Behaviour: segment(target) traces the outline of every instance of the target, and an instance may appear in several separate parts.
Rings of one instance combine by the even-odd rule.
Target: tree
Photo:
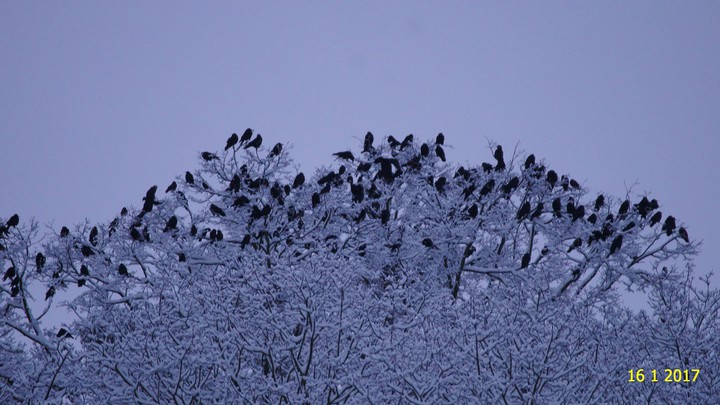
[[[415,145],[411,138],[374,146],[367,136],[361,153],[350,153],[333,168],[320,168],[307,183],[297,181],[289,146],[266,149],[228,141],[224,151],[204,153],[198,171],[178,177],[162,196],[153,185],[141,205],[101,225],[82,224],[46,238],[40,247],[46,262],[40,267],[34,258],[39,246],[37,224],[12,228],[3,236],[0,266],[15,266],[17,273],[1,286],[5,321],[1,334],[4,363],[0,367],[0,399],[23,401],[186,403],[390,403],[519,403],[628,403],[692,399],[705,403],[720,398],[717,352],[719,292],[708,287],[702,292],[691,285],[692,261],[678,271],[679,260],[692,257],[699,248],[647,195],[638,201],[594,196],[568,176],[559,176],[532,156],[521,166],[494,146],[496,163],[467,168],[453,166],[437,155],[440,144]],[[29,308],[31,284],[54,292],[44,303],[49,308],[64,290],[80,288],[81,294],[67,305],[77,318],[64,332],[45,330]],[[641,368],[701,368],[700,379],[692,383],[628,383],[628,371]],[[620,287],[649,290],[653,315],[625,310],[617,293]]]

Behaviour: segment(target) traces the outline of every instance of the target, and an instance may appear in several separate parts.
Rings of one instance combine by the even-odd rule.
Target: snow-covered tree
[[[663,211],[651,196],[596,196],[568,175],[560,175],[533,156],[506,156],[500,145],[493,145],[493,162],[466,168],[446,163],[443,135],[420,145],[413,136],[376,142],[368,132],[361,152],[337,152],[334,164],[307,176],[296,172],[286,144],[263,149],[262,138],[248,130],[240,137],[233,134],[223,150],[199,154],[200,168],[177,177],[165,191],[151,186],[138,208],[125,209],[109,223],[79,225],[38,240],[37,224],[19,225],[9,217],[0,234],[0,266],[7,271],[0,295],[4,322],[0,327],[0,399],[19,402],[124,403],[597,403],[711,402],[720,400],[719,328],[720,293],[705,283],[705,290],[693,286],[691,258],[699,249],[680,222]],[[695,382],[628,383],[629,371],[657,369],[702,369]],[[66,305],[77,320],[57,331],[42,328],[42,316],[66,288],[80,293]],[[619,288],[648,291],[652,314],[624,309]],[[42,314],[33,315],[31,286],[47,291]]]

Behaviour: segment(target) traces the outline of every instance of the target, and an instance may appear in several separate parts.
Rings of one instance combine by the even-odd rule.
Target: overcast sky
[[[358,150],[365,132],[402,137],[410,133],[422,140],[446,133],[448,159],[462,164],[492,161],[488,140],[502,144],[508,155],[515,145],[542,158],[557,172],[568,172],[592,190],[624,196],[630,186],[659,200],[663,213],[675,215],[688,228],[691,238],[705,240],[697,271],[718,270],[720,236],[718,138],[720,134],[720,2],[476,2],[151,2],[131,1],[45,2],[3,1],[0,7],[0,217],[18,212],[24,221],[33,216],[44,223],[54,219],[56,228],[85,220],[108,222],[126,205],[139,206],[146,190],[155,183],[164,189],[176,176],[197,167],[197,152],[222,149],[229,134],[251,127],[263,135],[266,145],[282,142],[294,144],[293,156],[305,172],[333,163],[331,153],[351,148]]]

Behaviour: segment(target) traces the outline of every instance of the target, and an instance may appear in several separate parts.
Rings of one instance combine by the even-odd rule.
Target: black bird
[[[165,193],[172,192],[170,191],[175,191],[177,188],[177,183],[174,181],[166,188]]]
[[[89,236],[89,240],[92,245],[95,246],[97,245],[98,228],[95,226],[91,229]]]
[[[144,204],[143,208],[143,212],[150,212],[152,209],[155,203],[155,194],[157,189],[157,185],[153,186],[146,192],[146,196],[143,198]]]
[[[473,204],[468,210],[468,213],[471,218],[476,218],[478,214],[478,208],[477,204]]]
[[[529,169],[531,167],[535,164],[535,156],[534,154],[530,154],[526,159],[526,160],[524,165],[525,169]]]
[[[241,248],[243,248],[248,244],[250,243],[251,239],[251,238],[250,234],[246,234],[241,241]]]
[[[369,130],[365,135],[363,147],[363,152],[370,152],[373,148],[374,137],[372,133]]]
[[[527,268],[529,265],[531,258],[531,254],[532,253],[528,252],[524,254],[521,260],[521,269]]]
[[[342,152],[333,153],[333,155],[341,159],[347,160],[350,161],[354,161],[354,157],[351,151],[340,151]]]
[[[531,215],[531,219],[538,218],[542,213],[544,206],[545,205],[541,202],[539,202],[536,208]]]
[[[429,146],[425,143],[424,142],[421,146],[420,151],[421,156],[424,157],[428,157],[429,155]]]
[[[580,184],[574,179],[570,179],[569,183],[570,187],[575,188],[573,189],[578,189],[580,188]]]
[[[118,268],[118,273],[122,276],[128,276],[129,274],[127,267],[122,263],[121,263]]]
[[[560,183],[563,190],[566,191],[569,189],[569,180],[564,174],[561,178]]]
[[[575,211],[574,199],[571,197],[568,202],[566,206],[566,210],[568,214],[573,215],[574,215]]]
[[[36,264],[37,271],[40,272],[43,268],[46,262],[46,258],[43,254],[39,252],[36,256],[35,260]]]
[[[192,236],[196,236],[198,231],[198,230],[195,224],[194,223],[191,227],[190,234]]]
[[[567,253],[569,253],[573,250],[579,248],[582,244],[582,239],[580,238],[576,238],[573,242],[572,244],[567,251]]]
[[[294,189],[299,187],[303,185],[305,181],[305,177],[303,173],[301,172],[297,174],[293,182],[293,184],[292,186]]]
[[[251,138],[253,134],[253,130],[251,128],[247,128],[244,132],[240,138],[240,143],[241,145],[246,142],[250,141]]]
[[[576,207],[572,215],[572,220],[573,222],[579,219],[583,219],[585,214],[585,209],[584,205],[579,205],[581,206]]]
[[[441,131],[436,137],[435,145],[444,145],[445,136]]]
[[[172,215],[168,220],[164,229],[163,228],[163,232],[167,232],[171,230],[176,229],[178,221],[176,215]]]
[[[224,149],[226,151],[237,144],[239,140],[238,134],[234,133],[227,139],[226,145]]]
[[[383,209],[381,213],[381,223],[382,225],[386,225],[390,218],[390,210],[386,208],[387,209]]]
[[[206,151],[201,153],[202,158],[206,161],[210,161],[215,159],[219,159],[216,155]]]
[[[178,261],[181,262],[186,262],[187,258],[185,254],[185,253],[182,252],[178,254]]]
[[[398,141],[391,135],[392,136],[388,136],[388,142],[391,148],[394,149],[401,145],[402,144]]]
[[[522,221],[524,219],[530,214],[531,206],[530,202],[528,201],[524,201],[526,202],[521,206],[517,212],[516,217],[518,221]]]
[[[596,224],[597,220],[597,215],[594,213],[590,215],[587,220],[592,224]]]
[[[258,134],[255,139],[247,143],[244,147],[244,149],[247,149],[251,147],[257,149],[261,146],[262,142],[262,138],[260,134]]]
[[[651,217],[650,224],[648,225],[653,226],[661,221],[662,217],[662,212],[660,211],[658,211]]]
[[[368,162],[364,163],[360,163],[357,168],[357,171],[360,172],[366,172],[370,170],[372,166],[372,164]]]
[[[621,205],[617,214],[621,216],[626,214],[628,211],[630,206],[630,202],[629,200],[625,200]]]
[[[8,268],[4,274],[3,281],[4,281],[9,278],[12,279],[15,277],[15,270],[14,266],[12,266]]]
[[[489,173],[493,171],[493,167],[494,168],[492,164],[485,162],[483,162],[481,166],[482,166],[482,168],[485,173]]]
[[[495,168],[496,171],[500,171],[504,170],[506,166],[505,164],[503,151],[501,146],[497,145],[496,149],[493,156],[497,161]]]
[[[143,239],[141,234],[140,233],[135,227],[131,228],[130,233],[132,240],[136,241],[140,241]]]
[[[239,196],[241,197],[236,198],[234,202],[232,204],[233,207],[238,208],[242,207],[246,205],[250,202],[250,199],[243,195]]]
[[[72,339],[73,337],[68,331],[68,330],[64,328],[60,328],[56,336],[59,338],[61,338],[63,337]]]
[[[10,217],[6,223],[7,228],[9,229],[9,228],[17,226],[19,223],[19,216],[18,214],[14,214],[14,215]]]
[[[318,193],[316,191],[312,196],[312,208],[316,208],[320,203],[320,197]]]
[[[604,205],[605,199],[604,195],[601,194],[596,198],[594,206],[594,210],[597,211]]]
[[[681,227],[678,229],[678,233],[683,240],[687,243],[689,243],[689,236],[686,229],[684,227]]]
[[[558,180],[558,177],[557,173],[553,170],[549,170],[546,177],[547,182],[550,183],[551,187],[554,187]]]
[[[214,204],[210,204],[210,211],[215,215],[223,217],[226,216],[225,212],[219,207],[218,206]]]
[[[68,228],[64,226],[61,229],[60,233],[60,237],[66,237],[68,236],[70,232]]]
[[[473,184],[470,185],[463,190],[464,200],[466,200],[473,194],[476,189],[476,186]]]
[[[362,184],[352,184],[351,187],[352,201],[355,202],[359,203],[363,201],[364,197],[364,190]]]
[[[81,265],[80,274],[80,275],[85,276],[89,276],[89,271],[86,265]]]
[[[277,143],[272,149],[268,156],[268,160],[269,159],[279,155],[282,151],[283,146],[282,143]]]
[[[504,193],[508,194],[510,193],[519,186],[519,178],[517,177],[513,177],[509,182],[502,186],[502,189]]]
[[[562,212],[561,214],[562,207],[562,203],[560,198],[553,199],[552,206],[555,217],[562,217]]]
[[[52,297],[54,296],[56,291],[54,286],[51,286],[47,291],[46,293],[45,300],[47,300]]]
[[[413,142],[414,138],[413,134],[410,134],[405,137],[400,146],[400,149],[403,150],[407,147]]]
[[[662,231],[665,231],[667,236],[670,236],[676,227],[676,221],[674,217],[672,216],[668,216],[662,228]]]
[[[190,184],[194,184],[194,177],[192,173],[188,171],[186,171],[185,178],[186,183]]]
[[[440,159],[441,161],[445,162],[446,160],[445,152],[444,152],[443,148],[439,145],[437,145],[435,150],[436,154]]]
[[[446,184],[446,180],[447,180],[444,176],[440,176],[435,182],[435,186],[436,190],[440,193],[444,193],[444,188]]]
[[[611,244],[610,250],[608,256],[608,257],[613,254],[622,247],[623,237],[623,235],[618,235],[613,241]]]
[[[128,213],[128,211],[126,207],[123,207],[120,212],[121,216],[126,216]]]
[[[495,186],[495,181],[494,179],[490,179],[481,189],[479,193],[480,193],[481,196],[484,196],[488,194],[492,191]]]
[[[430,238],[426,238],[421,241],[422,245],[428,248],[432,248],[434,246],[433,242]]]

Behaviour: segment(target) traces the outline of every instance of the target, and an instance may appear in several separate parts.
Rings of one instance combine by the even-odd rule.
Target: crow
[[[445,136],[441,131],[436,137],[435,145],[444,145]]]
[[[387,209],[383,209],[381,213],[381,223],[382,225],[386,225],[388,222],[390,218],[390,210],[386,208]]]
[[[623,237],[623,235],[618,235],[613,241],[611,244],[610,250],[607,257],[608,257],[613,254],[622,247]]]
[[[237,144],[239,140],[238,134],[234,133],[227,139],[226,145],[224,149],[226,151]]]
[[[16,273],[13,265],[6,270],[4,274],[3,281],[4,281],[9,278],[12,279],[14,278]]]
[[[198,230],[195,224],[194,223],[191,227],[190,234],[192,236],[196,236],[198,231]]]
[[[428,144],[425,143],[421,145],[420,146],[420,156],[424,157],[428,157],[430,154],[430,146],[429,148]]]
[[[297,174],[293,182],[293,183],[292,187],[295,189],[302,186],[303,185],[305,181],[305,177],[303,173],[301,172]]]
[[[174,181],[166,188],[165,193],[171,192],[176,190],[177,188],[177,183]]]
[[[206,151],[201,153],[202,158],[206,161],[210,161],[215,159],[219,159],[216,155]]]
[[[584,205],[579,205],[581,206],[576,207],[572,215],[572,220],[573,222],[579,219],[583,219],[585,214],[585,209]]]
[[[678,233],[683,240],[687,243],[689,243],[689,236],[686,229],[684,227],[681,227],[678,229]]]
[[[436,155],[440,158],[441,161],[445,162],[446,160],[445,152],[444,152],[443,148],[439,145],[437,145],[435,151]]]
[[[528,252],[524,254],[521,260],[521,269],[527,268],[529,265],[531,258],[531,254],[532,253]]]
[[[495,186],[495,181],[494,179],[490,179],[481,189],[479,193],[480,193],[481,196],[484,196],[488,194],[492,191]]]
[[[578,248],[582,245],[582,239],[578,237],[578,238],[575,239],[567,251],[567,253],[569,253]]]
[[[485,162],[483,162],[481,166],[482,166],[483,172],[488,173],[492,172],[494,167],[493,166],[492,164]]]
[[[553,170],[549,170],[546,177],[547,182],[550,183],[551,187],[554,187],[558,180],[558,177],[557,173]]]
[[[590,215],[587,220],[592,224],[595,224],[597,221],[597,215],[594,213]]]
[[[36,256],[35,260],[37,271],[40,272],[43,268],[46,262],[46,258],[43,254],[39,252]]]
[[[17,226],[19,223],[19,216],[18,214],[14,214],[14,215],[10,217],[6,223],[7,228],[9,229],[9,228]]]
[[[311,201],[312,199],[312,208],[316,208],[320,203],[320,197],[318,193],[316,191],[312,196]]]
[[[529,201],[525,201],[525,203],[521,206],[517,212],[516,217],[519,222],[526,218],[530,213],[531,207],[531,205]]]
[[[362,184],[352,184],[351,187],[352,201],[355,202],[359,203],[363,201],[364,197],[364,190]]]
[[[47,291],[46,293],[45,300],[47,300],[52,297],[54,296],[56,291],[54,286],[51,286]]]
[[[155,203],[155,194],[157,189],[157,185],[153,186],[147,191],[146,195],[143,199],[144,203],[143,208],[143,212],[147,213],[151,211]]]
[[[354,157],[351,151],[343,151],[335,153],[332,154],[338,158],[350,161],[354,161]]]
[[[570,179],[569,183],[570,187],[575,188],[573,189],[578,189],[580,188],[580,184],[574,179]]]
[[[473,204],[468,210],[468,213],[471,218],[476,218],[478,214],[478,208],[477,204]]]
[[[443,176],[440,176],[435,182],[435,187],[439,194],[440,193],[444,193],[444,189],[446,184],[447,179]]]
[[[128,213],[128,211],[126,207],[123,207],[120,212],[121,216],[126,216]]]
[[[503,151],[501,146],[497,145],[496,149],[493,155],[494,157],[497,161],[495,168],[496,171],[500,171],[504,170],[506,166],[505,164]]]
[[[662,231],[665,231],[667,236],[670,236],[676,227],[676,221],[674,217],[672,216],[668,216],[662,228]]]
[[[555,217],[562,217],[562,212],[561,214],[562,207],[561,198],[557,198],[553,200],[552,205],[553,210]]]
[[[88,239],[93,246],[97,246],[97,241],[98,231],[97,226],[93,226],[93,227],[90,231],[90,238],[88,238]]]
[[[605,202],[605,198],[604,195],[600,194],[599,194],[595,201],[594,208],[595,211],[597,211],[603,206]]]
[[[363,147],[363,152],[368,152],[372,151],[373,147],[374,138],[373,134],[369,131],[365,135]]]
[[[569,180],[565,175],[561,176],[561,181],[560,181],[562,189],[566,192],[569,188]]]
[[[163,230],[163,232],[167,232],[171,230],[176,229],[178,221],[176,216],[174,215],[170,217],[166,223],[166,225]]]
[[[463,189],[464,200],[466,200],[473,194],[476,189],[476,185],[472,184],[471,185]]]
[[[389,137],[388,135],[388,142],[391,148],[394,149],[401,145],[401,143],[395,139],[391,134]]]
[[[658,211],[651,217],[650,224],[648,225],[653,226],[661,221],[662,217],[662,212],[660,211]]]
[[[214,204],[210,204],[210,211],[215,215],[223,217],[226,216],[225,212],[219,207],[218,206]]]
[[[178,254],[178,261],[181,262],[186,262],[187,258],[185,254],[185,253],[182,252]]]
[[[619,209],[618,214],[620,216],[625,215],[628,211],[630,206],[630,202],[629,200],[625,200],[621,205]]]
[[[238,208],[244,206],[250,202],[249,198],[243,195],[240,195],[242,196],[236,198],[233,203],[232,205],[233,207]]]
[[[60,237],[66,237],[68,236],[70,232],[68,228],[64,226],[61,229],[60,233]]]
[[[80,274],[80,275],[85,276],[89,276],[89,271],[86,265],[81,265]]]
[[[262,142],[262,138],[260,134],[258,134],[255,139],[247,143],[244,147],[244,149],[247,149],[251,147],[255,148],[256,150],[261,146]]]
[[[636,223],[633,221],[629,223],[621,230],[624,232],[626,232],[630,230],[636,226]]]
[[[194,177],[192,173],[188,171],[186,171],[185,178],[186,183],[189,184],[194,184]]]
[[[403,150],[411,144],[412,144],[414,139],[414,135],[412,134],[410,134],[405,137],[400,146],[400,149]]]
[[[282,151],[283,146],[282,143],[277,143],[272,149],[270,153],[268,155],[268,159],[270,159],[274,157],[279,155]]]
[[[250,141],[251,138],[253,134],[253,130],[251,128],[247,128],[242,135],[239,140],[241,145],[246,142]]]
[[[539,218],[542,213],[544,206],[545,205],[541,202],[539,202],[536,208],[531,215],[531,220],[535,218]]]
[[[426,238],[421,241],[422,245],[428,248],[430,248],[434,247],[433,241],[429,238]]]
[[[129,274],[127,267],[125,265],[121,263],[118,268],[118,273],[122,276],[128,276]]]
[[[64,328],[60,328],[56,336],[59,338],[61,338],[63,337],[72,339],[73,337],[68,331],[68,330]]]
[[[529,169],[531,167],[535,164],[535,156],[534,154],[530,154],[526,159],[526,160],[524,165],[525,169]]]
[[[142,239],[142,237],[140,233],[137,229],[138,228],[131,228],[130,233],[132,240],[137,241],[141,241]]]

